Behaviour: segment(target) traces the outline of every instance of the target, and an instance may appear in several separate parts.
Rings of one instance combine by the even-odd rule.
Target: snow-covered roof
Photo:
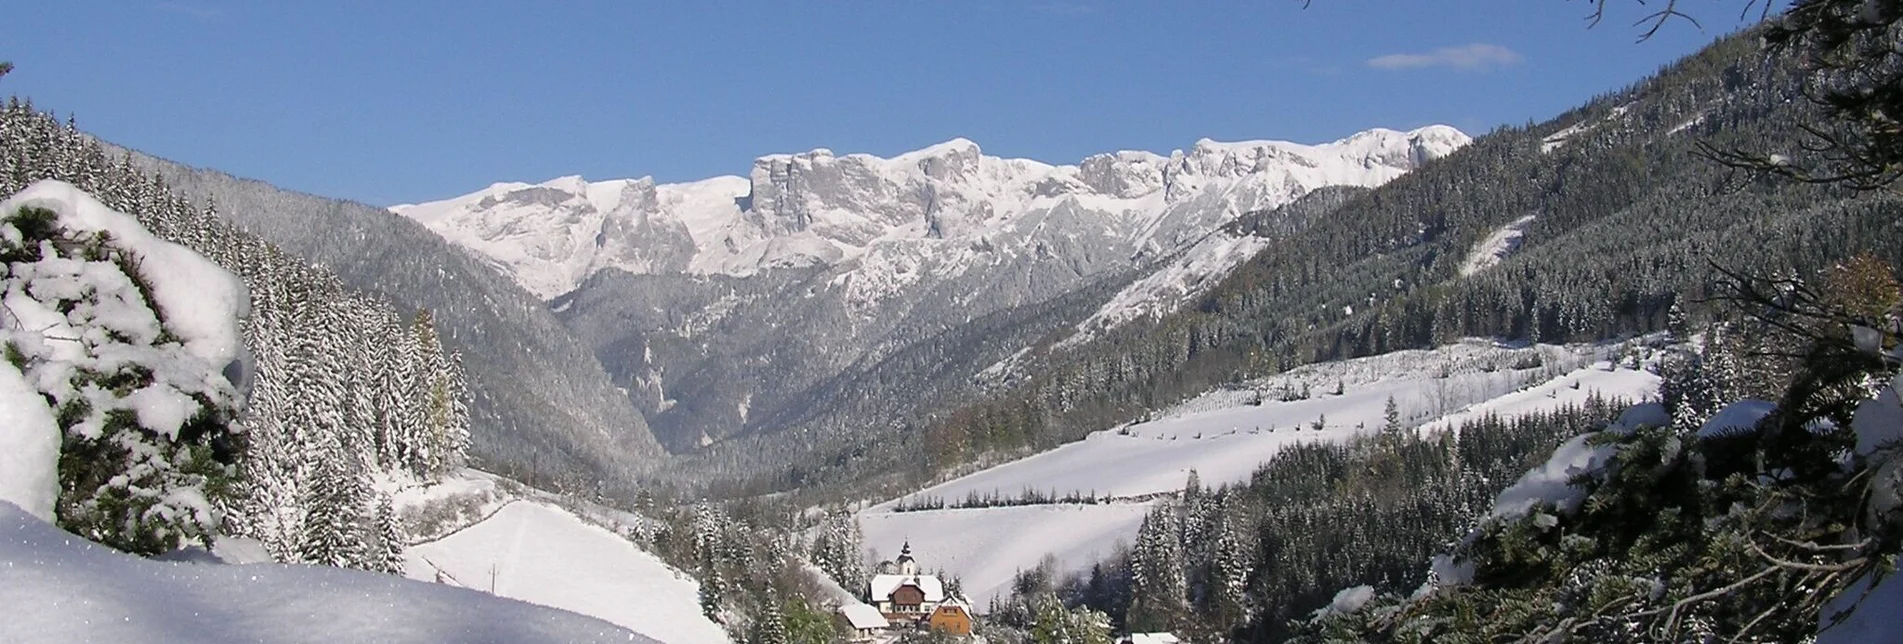
[[[1157,633],[1134,633],[1128,636],[1125,641],[1131,644],[1179,644],[1181,640],[1173,633],[1165,632]]]
[[[905,585],[915,585],[921,590],[926,602],[940,602],[945,599],[942,582],[935,575],[900,575],[880,574],[873,577],[869,584],[871,599],[882,599],[890,597],[893,592]]]
[[[861,603],[856,603],[840,606],[839,611],[848,621],[854,629],[879,629],[888,627],[889,623],[876,607]]]

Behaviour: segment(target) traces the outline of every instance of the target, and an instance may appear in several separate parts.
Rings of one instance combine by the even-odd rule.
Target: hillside
[[[853,446],[967,395],[964,381],[1001,356],[969,346],[940,347],[940,335],[1009,334],[1031,342],[1069,319],[1086,291],[1114,287],[1189,248],[1240,213],[1274,209],[1322,186],[1379,184],[1467,142],[1452,128],[1432,127],[1409,132],[1374,130],[1316,146],[1273,141],[1202,142],[1168,156],[1144,152],[1103,153],[1069,166],[987,156],[972,141],[956,140],[889,158],[821,151],[759,157],[748,175],[659,185],[649,179],[594,181],[566,177],[537,184],[504,183],[454,199],[392,208],[495,263],[507,275],[547,298],[569,328],[591,345],[617,384],[628,391],[670,451],[695,455],[667,478],[695,480],[742,472],[784,485]],[[1192,282],[1212,281],[1248,255],[1231,250],[1201,256],[1175,293],[1138,291],[1151,307],[1171,307]],[[802,454],[793,464],[752,459],[765,445]],[[922,356],[939,368],[898,372],[878,366],[895,357],[915,365]]]
[[[1138,527],[1160,498],[1182,492],[1194,471],[1198,484],[1214,488],[1247,483],[1260,467],[1288,446],[1340,442],[1380,430],[1389,399],[1395,400],[1402,422],[1424,434],[1484,418],[1511,419],[1583,404],[1593,397],[1634,401],[1655,396],[1656,375],[1618,367],[1608,361],[1620,347],[1587,345],[1514,347],[1476,341],[1438,348],[1314,365],[1272,377],[1223,388],[1156,414],[1150,420],[1090,434],[1084,440],[966,475],[868,508],[858,513],[867,546],[888,555],[907,540],[927,563],[962,577],[966,591],[981,605],[1008,595],[1014,574],[1036,568],[1048,553],[1056,558],[1058,574],[1078,574],[1136,541]],[[1072,494],[1094,502],[1065,501]]]
[[[414,522],[436,526],[404,551],[404,574],[412,579],[465,588],[599,618],[666,644],[722,644],[730,640],[723,629],[700,613],[698,583],[635,544],[634,537],[653,530],[650,520],[538,491],[468,469],[433,485],[404,487],[394,492],[399,511]]]
[[[1714,267],[1756,275],[1807,273],[1865,251],[1894,262],[1903,248],[1884,197],[1776,180],[1754,180],[1702,156],[1702,149],[1796,149],[1795,125],[1818,117],[1815,106],[1802,99],[1792,57],[1767,57],[1749,34],[1725,39],[1648,79],[1542,124],[1493,132],[1450,156],[1346,202],[1328,216],[1271,242],[1214,288],[1169,316],[1123,326],[1084,343],[1041,342],[998,369],[1017,372],[1017,384],[984,403],[962,409],[927,428],[929,441],[965,446],[931,460],[950,466],[997,450],[1047,449],[1231,382],[1303,364],[1443,344],[1466,336],[1520,338],[1544,342],[1593,341],[1660,330],[1674,302],[1698,316],[1722,275]]]

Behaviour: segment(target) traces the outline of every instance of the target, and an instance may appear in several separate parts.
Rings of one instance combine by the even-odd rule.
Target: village
[[[922,572],[908,541],[902,544],[899,556],[894,560],[881,561],[874,567],[874,573],[858,591],[860,603],[843,603],[835,609],[836,620],[851,633],[851,641],[875,644],[889,644],[912,634],[931,633],[955,639],[970,639],[982,641],[982,637],[974,637],[975,627],[970,601],[937,575]],[[1116,644],[1180,644],[1180,639],[1169,633],[1138,633],[1117,637]]]

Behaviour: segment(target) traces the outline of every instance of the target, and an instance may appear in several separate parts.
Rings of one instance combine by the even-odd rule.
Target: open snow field
[[[497,595],[596,617],[669,644],[728,643],[724,629],[704,617],[698,605],[698,584],[611,530],[583,520],[561,507],[530,499],[504,500],[487,518],[437,540],[415,545],[406,551],[406,574],[414,580],[439,580]]]
[[[908,495],[907,499],[937,498],[954,505],[971,494],[1015,497],[1025,489],[1129,498],[1183,489],[1192,468],[1205,486],[1245,482],[1255,469],[1285,446],[1312,441],[1338,441],[1382,427],[1387,399],[1393,397],[1405,423],[1431,430],[1492,413],[1508,417],[1577,404],[1593,394],[1636,400],[1654,395],[1658,378],[1647,372],[1617,367],[1609,360],[1612,346],[1504,346],[1482,341],[1471,341],[1430,351],[1406,351],[1356,360],[1312,365],[1235,388],[1212,392],[1160,413],[1153,420],[1091,434],[1085,440],[958,478]],[[1122,542],[1131,542],[1149,504],[1136,502],[894,512],[897,499],[869,507],[858,514],[868,547],[889,558],[907,538],[927,570],[941,567],[963,578],[966,593],[980,606],[1006,591],[1013,572],[1035,567],[1047,552],[1055,554],[1062,570],[1080,571]],[[1282,402],[1284,392],[1300,392],[1306,386],[1309,398]]]

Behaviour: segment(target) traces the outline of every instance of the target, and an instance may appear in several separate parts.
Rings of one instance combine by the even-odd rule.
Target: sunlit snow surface
[[[127,555],[85,541],[35,518],[10,503],[0,502],[0,643],[21,644],[92,642],[107,643],[314,643],[351,642],[460,644],[535,642],[564,643],[607,642],[649,642],[653,641],[601,620],[457,588],[344,569],[276,564],[234,565],[151,561]]]
[[[1090,434],[1085,440],[936,485],[909,496],[958,503],[973,493],[1014,498],[1027,488],[1064,495],[1072,491],[1128,499],[1182,489],[1192,468],[1205,486],[1240,483],[1284,446],[1313,441],[1338,441],[1382,426],[1386,400],[1394,398],[1405,422],[1426,431],[1493,414],[1507,418],[1582,403],[1592,394],[1635,401],[1655,395],[1658,377],[1646,371],[1621,368],[1601,359],[1604,346],[1561,347],[1549,345],[1515,348],[1474,341],[1430,351],[1406,351],[1369,358],[1308,366],[1240,388],[1215,391],[1161,413],[1156,420]],[[1007,590],[1012,572],[1035,567],[1046,551],[1056,553],[1061,569],[1077,571],[1121,542],[1131,542],[1149,504],[1132,500],[1110,504],[893,512],[896,501],[873,506],[859,514],[867,545],[890,558],[908,538],[921,564],[962,576],[967,594],[980,605]],[[1276,400],[1283,389],[1298,391],[1307,384],[1311,398],[1288,402]],[[1338,382],[1345,393],[1332,395]]]
[[[413,579],[438,580],[502,596],[597,617],[668,644],[727,643],[726,631],[703,616],[698,605],[698,584],[613,532],[579,518],[564,509],[533,500],[516,499],[503,504],[485,519],[441,539],[416,545],[406,551],[406,573]]]
[[[61,432],[44,400],[13,365],[0,361],[0,501],[11,502],[43,520],[52,521],[59,488],[56,466],[59,456]]]

